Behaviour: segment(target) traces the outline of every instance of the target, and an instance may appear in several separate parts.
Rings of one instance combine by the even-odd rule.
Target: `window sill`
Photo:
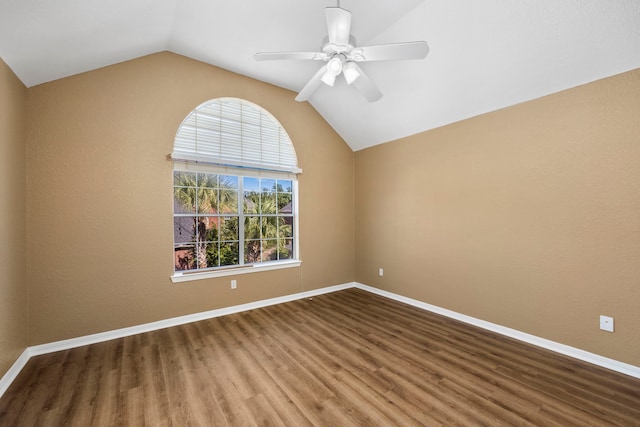
[[[299,267],[303,263],[299,260],[281,261],[280,262],[256,264],[245,267],[234,267],[225,269],[213,270],[203,272],[183,273],[174,273],[171,277],[171,281],[174,283],[178,283],[197,280],[253,273],[289,268]]]

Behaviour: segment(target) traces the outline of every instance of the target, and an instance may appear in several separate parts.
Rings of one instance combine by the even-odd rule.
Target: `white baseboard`
[[[13,382],[29,360],[31,356],[27,347],[19,357],[0,380],[0,398]]]
[[[354,282],[337,285],[259,301],[177,317],[140,325],[59,341],[26,348],[22,354],[5,375],[0,378],[0,398],[27,363],[31,357],[65,350],[115,339],[203,320],[241,312],[302,299],[355,287]]]
[[[125,337],[137,334],[241,312],[283,303],[352,288],[357,288],[476,326],[537,346],[640,379],[640,367],[628,364],[538,337],[499,325],[488,322],[416,300],[356,282],[347,283],[255,302],[187,315],[121,329],[29,347],[22,354],[5,375],[0,380],[0,398],[27,363],[31,357]]]
[[[180,325],[260,308],[306,298],[321,294],[328,293],[355,287],[355,283],[348,283],[328,287],[254,302],[218,309],[172,318],[150,323],[90,335],[31,347],[29,349],[32,356],[50,353],[60,351],[138,334]]]
[[[472,325],[546,349],[580,360],[618,372],[640,379],[640,367],[632,365],[549,340],[516,330],[469,316],[436,306],[366,285],[357,282],[354,287],[385,297],[401,302]]]

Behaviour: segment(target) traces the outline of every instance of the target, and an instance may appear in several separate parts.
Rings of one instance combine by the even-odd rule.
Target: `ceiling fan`
[[[349,85],[353,84],[366,98],[370,103],[379,100],[383,95],[373,81],[368,77],[357,63],[361,62],[395,60],[418,59],[424,59],[430,50],[425,41],[420,41],[357,47],[355,39],[350,33],[351,29],[351,12],[341,8],[338,0],[338,7],[327,7],[325,11],[328,35],[324,38],[320,52],[261,52],[254,55],[255,60],[308,60],[321,61],[325,63],[301,90],[295,99],[302,102],[308,100],[321,83],[333,87],[337,76],[342,74]]]

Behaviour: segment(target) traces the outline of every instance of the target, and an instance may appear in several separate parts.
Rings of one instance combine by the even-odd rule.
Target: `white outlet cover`
[[[612,317],[601,315],[600,318],[600,329],[606,331],[610,332],[614,332],[614,320]]]

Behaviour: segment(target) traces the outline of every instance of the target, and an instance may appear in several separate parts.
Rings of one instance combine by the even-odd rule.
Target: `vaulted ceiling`
[[[352,33],[360,45],[426,40],[431,51],[425,60],[363,63],[362,67],[385,95],[378,101],[370,104],[354,88],[339,80],[333,88],[322,85],[308,101],[355,151],[640,67],[640,0],[342,0],[340,6],[353,12]],[[0,56],[28,87],[152,53],[167,50],[294,91],[299,91],[318,69],[318,63],[310,61],[255,61],[252,54],[262,51],[317,51],[326,32],[324,8],[338,5],[335,0],[55,0],[0,0]]]

